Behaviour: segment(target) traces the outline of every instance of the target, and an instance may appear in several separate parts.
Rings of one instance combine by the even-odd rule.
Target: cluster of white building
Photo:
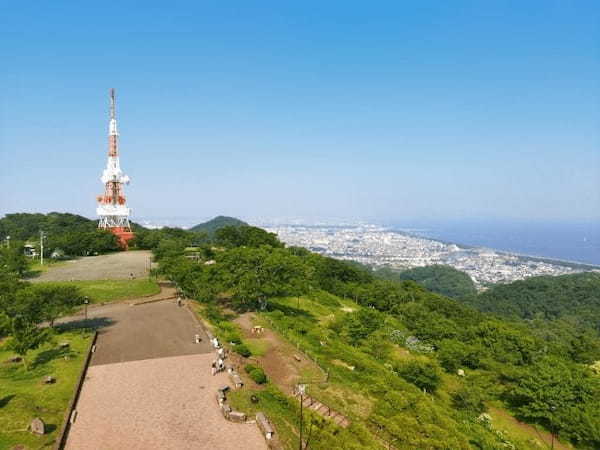
[[[480,287],[489,283],[508,282],[540,275],[557,275],[577,272],[578,270],[558,262],[546,262],[522,256],[481,248],[469,248],[393,231],[373,225],[345,226],[311,226],[310,225],[280,225],[264,227],[269,231],[276,233],[280,239],[288,245],[304,247],[321,254],[337,258],[357,261],[371,266],[401,269],[440,264],[450,265],[469,274],[475,283]]]

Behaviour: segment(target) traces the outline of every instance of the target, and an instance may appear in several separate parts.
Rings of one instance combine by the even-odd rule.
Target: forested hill
[[[475,285],[469,275],[450,266],[444,265],[432,265],[424,267],[418,267],[402,271],[390,269],[380,269],[374,272],[376,276],[388,280],[404,281],[408,280],[415,281],[430,291],[454,298],[465,297],[476,293]]]
[[[553,320],[564,319],[583,325],[590,326],[600,332],[600,273],[585,272],[571,275],[534,277],[504,285],[499,283],[488,290],[477,295],[465,297],[463,301],[481,311],[493,313],[508,318]]]
[[[30,239],[38,239],[40,229],[50,235],[62,234],[68,232],[84,232],[95,231],[98,222],[79,215],[67,213],[52,212],[47,214],[35,213],[20,213],[8,214],[0,220],[0,238],[4,238],[9,235],[13,240],[18,240],[22,241]]]
[[[570,327],[530,327],[521,321],[511,321],[478,311],[455,300],[431,293],[413,281],[382,280],[358,265],[326,257],[298,247],[286,247],[274,234],[249,226],[221,228],[210,241],[195,247],[196,259],[185,257],[192,236],[162,233],[152,246],[161,275],[176,282],[187,298],[195,299],[223,342],[235,342],[234,351],[247,358],[253,354],[252,340],[245,341],[233,318],[248,311],[282,331],[285,338],[312,354],[328,375],[327,389],[311,384],[312,396],[353,419],[353,426],[338,430],[318,422],[318,437],[310,445],[316,450],[335,448],[378,448],[383,440],[396,448],[535,449],[542,445],[531,440],[536,436],[520,438],[519,433],[506,435],[493,420],[490,425],[480,414],[489,409],[491,415],[508,410],[520,420],[538,424],[583,449],[600,448],[600,379],[588,367],[600,358],[600,340],[596,334],[579,335]],[[252,390],[273,419],[280,435],[293,434],[289,424],[297,424],[297,399],[288,398],[274,379],[265,390]],[[264,366],[266,376],[275,378]],[[289,440],[297,444],[297,435]]]
[[[217,230],[226,226],[236,226],[247,225],[246,223],[236,218],[224,216],[218,216],[208,221],[190,228],[190,231],[195,232],[205,232],[209,234],[213,234]]]
[[[44,256],[48,257],[56,251],[63,256],[83,256],[116,251],[120,249],[114,234],[97,228],[97,221],[79,215],[67,213],[52,212],[47,214],[35,213],[20,213],[8,214],[0,220],[0,239],[4,240],[8,235],[14,248],[21,248],[26,241],[37,246],[39,251],[40,230],[45,233],[44,248]]]

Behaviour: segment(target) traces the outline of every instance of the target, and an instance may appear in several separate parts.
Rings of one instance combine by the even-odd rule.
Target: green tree
[[[596,448],[600,448],[600,379],[594,376],[586,369],[574,364],[570,364],[557,358],[545,358],[532,365],[517,372],[515,387],[506,392],[506,397],[518,416],[526,420],[540,423],[549,429],[557,431],[574,442]]]
[[[453,373],[462,367],[467,367],[473,369],[477,369],[480,365],[480,360],[484,352],[480,347],[462,342],[454,339],[447,339],[440,342],[437,354],[438,362],[439,360],[441,366],[449,372]]]
[[[382,317],[380,313],[372,309],[360,309],[359,311],[348,314],[348,317],[343,320],[346,322],[346,332],[351,345],[356,346],[374,332],[382,326]]]
[[[463,386],[463,387],[451,394],[452,402],[452,406],[457,409],[461,410],[473,415],[478,415],[487,410],[484,402],[485,398],[480,389],[474,386]]]
[[[2,271],[15,274],[21,277],[24,275],[27,270],[29,263],[23,252],[23,244],[14,241],[9,249],[5,247],[0,248],[0,267]]]
[[[285,249],[264,246],[259,248],[253,248],[241,247],[232,249],[221,255],[217,262],[217,269],[221,275],[222,285],[231,294],[236,306],[242,309],[249,309],[264,306],[269,298],[280,296],[299,296],[308,289],[307,280],[309,276],[308,269],[302,259],[289,253]]]
[[[217,245],[230,248],[243,246],[248,247],[259,247],[264,245],[276,248],[282,248],[283,244],[279,241],[274,233],[270,233],[260,228],[245,225],[239,226],[227,226],[217,229],[215,233],[216,241]]]
[[[420,388],[432,393],[436,391],[441,382],[441,373],[437,365],[430,361],[412,360],[395,368],[395,371],[404,379]]]
[[[79,288],[74,286],[60,285],[41,285],[34,285],[28,289],[27,294],[32,296],[32,301],[38,303],[41,311],[41,317],[45,320],[49,322],[50,327],[53,327],[55,320],[59,317],[72,312],[75,308],[83,303],[84,298]]]
[[[48,340],[50,336],[47,329],[40,328],[36,323],[26,316],[22,315],[18,315],[11,320],[11,339],[9,342],[9,348],[22,357],[25,368],[29,369],[26,356],[29,351],[38,347],[44,342]]]

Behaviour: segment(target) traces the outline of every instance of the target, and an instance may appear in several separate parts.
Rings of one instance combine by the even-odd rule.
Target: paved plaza
[[[221,414],[215,398],[217,388],[229,383],[226,373],[211,376],[211,364],[215,356],[204,331],[194,319],[187,308],[178,306],[175,299],[133,306],[124,303],[101,306],[89,311],[88,320],[100,327],[96,346],[76,408],[77,417],[68,434],[66,449],[74,450],[177,449],[212,449],[216,450],[239,449],[267,449],[265,441],[255,424],[238,424],[227,421]],[[203,339],[199,344],[194,343],[196,333]],[[74,316],[72,321],[82,321],[81,316]]]
[[[114,450],[157,449],[172,450],[199,449],[262,450],[267,448],[264,439],[255,424],[237,424],[225,420],[221,414],[215,398],[217,388],[229,382],[224,372],[212,377],[209,366],[214,358],[212,353],[141,360],[131,362],[97,365],[90,367],[77,408],[78,414],[77,419],[70,432],[66,448],[74,450]]]

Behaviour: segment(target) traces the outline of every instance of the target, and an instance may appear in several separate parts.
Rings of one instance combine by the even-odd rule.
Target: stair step
[[[319,401],[315,401],[309,408],[314,410],[316,411],[322,406],[323,406]]]
[[[324,416],[327,416],[328,414],[329,409],[328,408],[326,405],[320,405],[322,406],[315,411]]]

